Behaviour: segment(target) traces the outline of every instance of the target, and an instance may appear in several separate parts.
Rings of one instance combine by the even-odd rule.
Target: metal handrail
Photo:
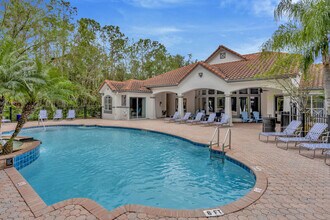
[[[229,128],[226,133],[224,138],[223,142],[220,143],[220,131],[220,126],[217,126],[214,132],[211,140],[209,146],[210,149],[212,149],[212,146],[216,145],[219,148],[221,143],[222,149],[223,152],[224,150],[224,149],[228,147],[230,150],[231,148],[231,129]],[[213,142],[215,138],[216,137],[217,137],[217,141],[215,142]],[[229,142],[228,143],[228,144],[225,143]]]

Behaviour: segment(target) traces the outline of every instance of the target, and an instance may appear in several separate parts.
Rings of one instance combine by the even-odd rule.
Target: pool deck
[[[268,180],[268,187],[260,199],[242,210],[213,219],[330,219],[330,167],[324,164],[323,156],[318,151],[316,159],[309,159],[298,154],[298,149],[291,147],[288,151],[277,148],[273,142],[267,143],[258,141],[258,134],[261,129],[261,124],[235,124],[232,128],[232,149],[229,154],[241,160],[258,166],[266,176]],[[0,219],[127,219],[189,219],[200,220],[208,218],[166,217],[161,213],[145,214],[142,209],[137,213],[133,208],[124,208],[116,211],[118,215],[114,215],[107,211],[98,207],[95,202],[85,199],[77,199],[64,201],[52,206],[47,206],[41,202],[39,197],[28,184],[20,190],[18,183],[24,181],[15,168],[0,170]],[[89,120],[59,121],[55,122],[49,121],[45,125],[62,124],[76,124],[133,127],[169,133],[201,143],[209,143],[215,128],[211,127],[194,126],[182,124],[165,123],[161,120],[113,121],[109,120],[91,119]],[[14,129],[15,124],[3,124],[3,131]],[[29,122],[26,126],[36,126],[38,122]],[[222,128],[221,137],[223,138],[226,128]]]

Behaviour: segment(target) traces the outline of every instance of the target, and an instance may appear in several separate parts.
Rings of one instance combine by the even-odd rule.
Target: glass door
[[[146,110],[145,112],[146,106],[146,99],[144,98],[130,98],[130,117],[131,119],[140,118],[145,118],[146,116]]]

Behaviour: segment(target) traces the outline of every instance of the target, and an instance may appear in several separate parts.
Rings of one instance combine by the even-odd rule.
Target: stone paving
[[[233,141],[233,148],[229,154],[248,161],[261,167],[263,172],[266,173],[268,180],[268,188],[259,200],[243,210],[217,218],[220,219],[330,219],[330,166],[326,166],[323,161],[323,157],[318,151],[317,158],[313,159],[306,158],[298,154],[298,150],[291,147],[288,151],[277,148],[274,143],[266,143],[258,141],[258,133],[261,129],[261,124],[236,124],[232,127]],[[172,124],[157,120],[121,121],[97,120],[76,120],[74,121],[47,122],[47,124],[92,124],[135,127],[161,131],[184,137],[202,143],[207,143],[210,139],[214,131],[214,127],[208,127]],[[30,210],[21,196],[4,171],[0,171],[0,219],[34,219],[34,215]],[[93,215],[80,205],[68,205],[41,216],[37,219],[91,219],[95,218]],[[182,220],[190,218],[167,218],[160,215],[149,215],[142,213],[138,213],[126,212],[115,219],[177,219]],[[14,124],[4,124],[4,130],[8,130],[13,128]],[[27,126],[34,126],[37,122],[29,122]],[[198,220],[207,219],[205,218],[199,218]],[[221,132],[223,136],[225,132]]]

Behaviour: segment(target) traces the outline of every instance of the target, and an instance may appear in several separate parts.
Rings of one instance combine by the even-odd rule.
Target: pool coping
[[[131,204],[124,205],[112,210],[108,210],[104,208],[99,204],[91,199],[83,198],[74,198],[62,201],[52,205],[48,206],[19,172],[15,167],[4,169],[10,179],[31,210],[35,217],[39,217],[45,214],[69,205],[80,205],[92,214],[99,219],[114,219],[127,212],[142,213],[149,215],[153,215],[165,217],[173,217],[177,218],[181,217],[186,218],[190,217],[193,218],[205,218],[204,209],[186,210],[178,210]],[[231,151],[227,151],[226,153],[228,157],[241,163],[251,170],[255,176],[256,180],[253,189],[244,196],[233,202],[225,205],[207,209],[207,210],[220,209],[224,215],[239,211],[256,202],[263,194],[267,190],[268,182],[266,174],[262,171],[262,167],[253,164],[242,158],[237,158]],[[45,127],[85,126],[88,127],[103,127],[142,130],[159,133],[176,137],[187,141],[197,145],[206,145],[206,144],[195,142],[184,137],[154,130],[120,126],[107,126],[95,124],[96,125],[72,124],[66,124],[64,125],[50,125]],[[34,141],[35,143],[28,149],[32,150],[40,145],[40,141]],[[26,129],[37,128],[42,126],[32,126],[24,128]],[[211,149],[218,152],[218,149]],[[11,153],[9,157],[13,156]]]

